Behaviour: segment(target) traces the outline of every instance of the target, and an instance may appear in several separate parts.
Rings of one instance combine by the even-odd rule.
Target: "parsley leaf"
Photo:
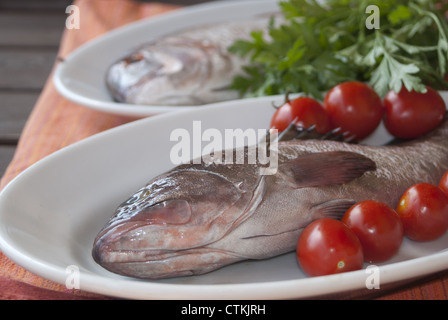
[[[278,23],[272,19],[269,25],[269,37],[265,37],[262,32],[252,32],[250,40],[238,40],[228,49],[233,53],[250,57],[250,65],[244,68],[244,73],[235,78],[232,87],[240,92],[242,96],[257,96],[277,94],[288,92],[303,92],[317,98],[322,98],[322,93],[338,83],[345,81],[355,80],[368,82],[382,96],[389,90],[399,91],[403,85],[409,90],[424,91],[426,83],[438,89],[447,88],[448,84],[443,78],[448,71],[448,24],[443,14],[448,7],[444,4],[436,6],[436,0],[328,0],[324,2],[313,0],[282,0],[279,4],[284,20]],[[367,30],[365,23],[369,16],[366,12],[367,5],[376,5],[379,9],[380,29]]]

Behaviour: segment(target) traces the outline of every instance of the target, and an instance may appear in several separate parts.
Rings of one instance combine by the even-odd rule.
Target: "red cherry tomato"
[[[341,221],[347,225],[358,237],[363,247],[364,260],[370,262],[382,262],[387,260],[397,253],[401,245],[404,235],[403,226],[399,216],[394,209],[383,203],[377,201],[369,200],[360,202],[351,207],[344,215]]]
[[[333,219],[319,219],[308,225],[302,232],[299,238],[297,246],[297,258],[300,265],[304,272],[310,276],[316,276],[332,274],[361,269],[363,264],[363,253],[361,244],[354,232],[341,222]]]
[[[433,185],[426,183],[419,183],[406,190],[402,196],[396,210],[402,221],[405,235],[409,238],[416,241],[428,241],[436,239],[443,235],[448,228],[448,198],[441,189]]]
[[[444,191],[447,196],[448,196],[448,170],[442,177],[439,183],[438,187],[443,191]]]
[[[384,99],[385,110],[384,125],[391,135],[403,139],[413,139],[429,132],[438,126],[444,119],[446,112],[446,106],[444,100],[437,91],[427,86],[427,93],[420,93],[413,91],[409,92],[404,86],[399,93],[392,91],[388,92]]]
[[[373,133],[380,123],[382,118],[384,109],[381,98],[378,95],[371,87],[361,82],[351,81],[342,83],[332,88],[327,94],[324,100],[324,109],[328,112],[334,128],[340,127],[343,131],[347,131],[356,137],[357,140],[361,140]]]
[[[321,134],[325,134],[331,130],[331,126],[329,116],[318,101],[308,97],[299,97],[282,105],[274,114],[270,124],[271,128],[275,128],[280,132],[284,130],[295,120],[296,125],[304,128],[308,128],[311,126],[316,125],[316,131]]]

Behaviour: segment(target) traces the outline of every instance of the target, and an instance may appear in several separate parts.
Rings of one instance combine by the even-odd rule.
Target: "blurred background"
[[[1,177],[12,158],[23,127],[53,67],[67,16],[65,9],[73,2],[68,0],[0,0],[0,177]],[[212,1],[210,0],[158,0],[158,2],[181,5],[190,5]],[[139,2],[151,2],[146,0],[133,0]]]

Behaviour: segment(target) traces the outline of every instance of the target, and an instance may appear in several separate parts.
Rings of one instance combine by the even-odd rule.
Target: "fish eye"
[[[130,205],[135,204],[144,200],[151,195],[151,190],[146,188],[142,188],[144,189],[141,189],[133,195],[127,200],[120,205],[119,208],[125,207]]]
[[[243,181],[241,181],[237,183],[236,182],[235,186],[238,190],[242,191],[243,189]]]

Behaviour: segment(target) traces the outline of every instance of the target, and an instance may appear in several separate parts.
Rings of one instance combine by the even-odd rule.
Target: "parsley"
[[[444,78],[448,68],[448,24],[443,14],[448,8],[446,2],[426,0],[328,0],[323,2],[315,0],[290,0],[279,2],[284,20],[279,23],[272,19],[269,25],[268,37],[259,31],[252,32],[250,40],[238,40],[228,49],[233,53],[250,58],[250,64],[244,68],[244,75],[236,76],[231,87],[237,90],[244,96],[257,96],[279,94],[289,92],[303,92],[316,98],[322,98],[322,93],[340,82],[354,80],[368,82],[382,97],[390,90],[399,91],[403,85],[409,90],[424,92],[426,83],[437,89],[446,89],[448,85]],[[378,6],[380,15],[380,29],[367,29],[365,23],[371,14],[365,12],[368,5]]]

